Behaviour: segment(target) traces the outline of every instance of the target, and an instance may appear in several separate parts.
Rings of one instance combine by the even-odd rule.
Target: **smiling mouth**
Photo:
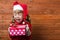
[[[20,19],[16,19],[17,22],[21,22],[23,20]]]
[[[15,19],[18,20],[22,20],[20,19]]]

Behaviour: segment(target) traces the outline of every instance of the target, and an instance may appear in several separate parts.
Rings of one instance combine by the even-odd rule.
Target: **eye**
[[[13,13],[16,13],[16,11],[13,11]]]
[[[14,13],[14,17],[15,16],[18,14]]]
[[[24,12],[20,10],[19,13],[23,13]]]
[[[20,13],[18,14],[21,16],[24,14]]]

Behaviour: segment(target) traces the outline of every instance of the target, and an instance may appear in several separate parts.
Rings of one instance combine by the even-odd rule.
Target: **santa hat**
[[[22,10],[23,12],[24,19],[26,19],[27,14],[28,16],[27,5],[25,4],[18,3],[17,0],[15,3],[14,1],[13,7],[13,11],[16,10]]]
[[[17,2],[16,1],[13,5],[13,11],[16,10],[22,10],[23,12],[23,9],[21,5]]]

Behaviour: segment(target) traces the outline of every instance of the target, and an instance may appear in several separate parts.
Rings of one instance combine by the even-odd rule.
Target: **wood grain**
[[[22,3],[27,4],[28,8],[28,11],[31,19],[32,29],[32,40],[60,40],[60,0],[31,0],[33,1],[27,0],[17,0]],[[0,0],[0,40],[11,40],[10,39],[8,35],[8,31],[7,30],[9,26],[9,24],[13,15],[13,13],[12,9],[13,5],[12,5],[15,0]],[[3,39],[3,38],[4,38],[5,39]]]

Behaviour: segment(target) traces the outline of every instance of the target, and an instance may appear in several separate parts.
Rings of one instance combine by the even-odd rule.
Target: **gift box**
[[[13,36],[19,36],[26,35],[26,26],[24,25],[19,25],[16,27],[9,27],[8,30],[10,35]]]

